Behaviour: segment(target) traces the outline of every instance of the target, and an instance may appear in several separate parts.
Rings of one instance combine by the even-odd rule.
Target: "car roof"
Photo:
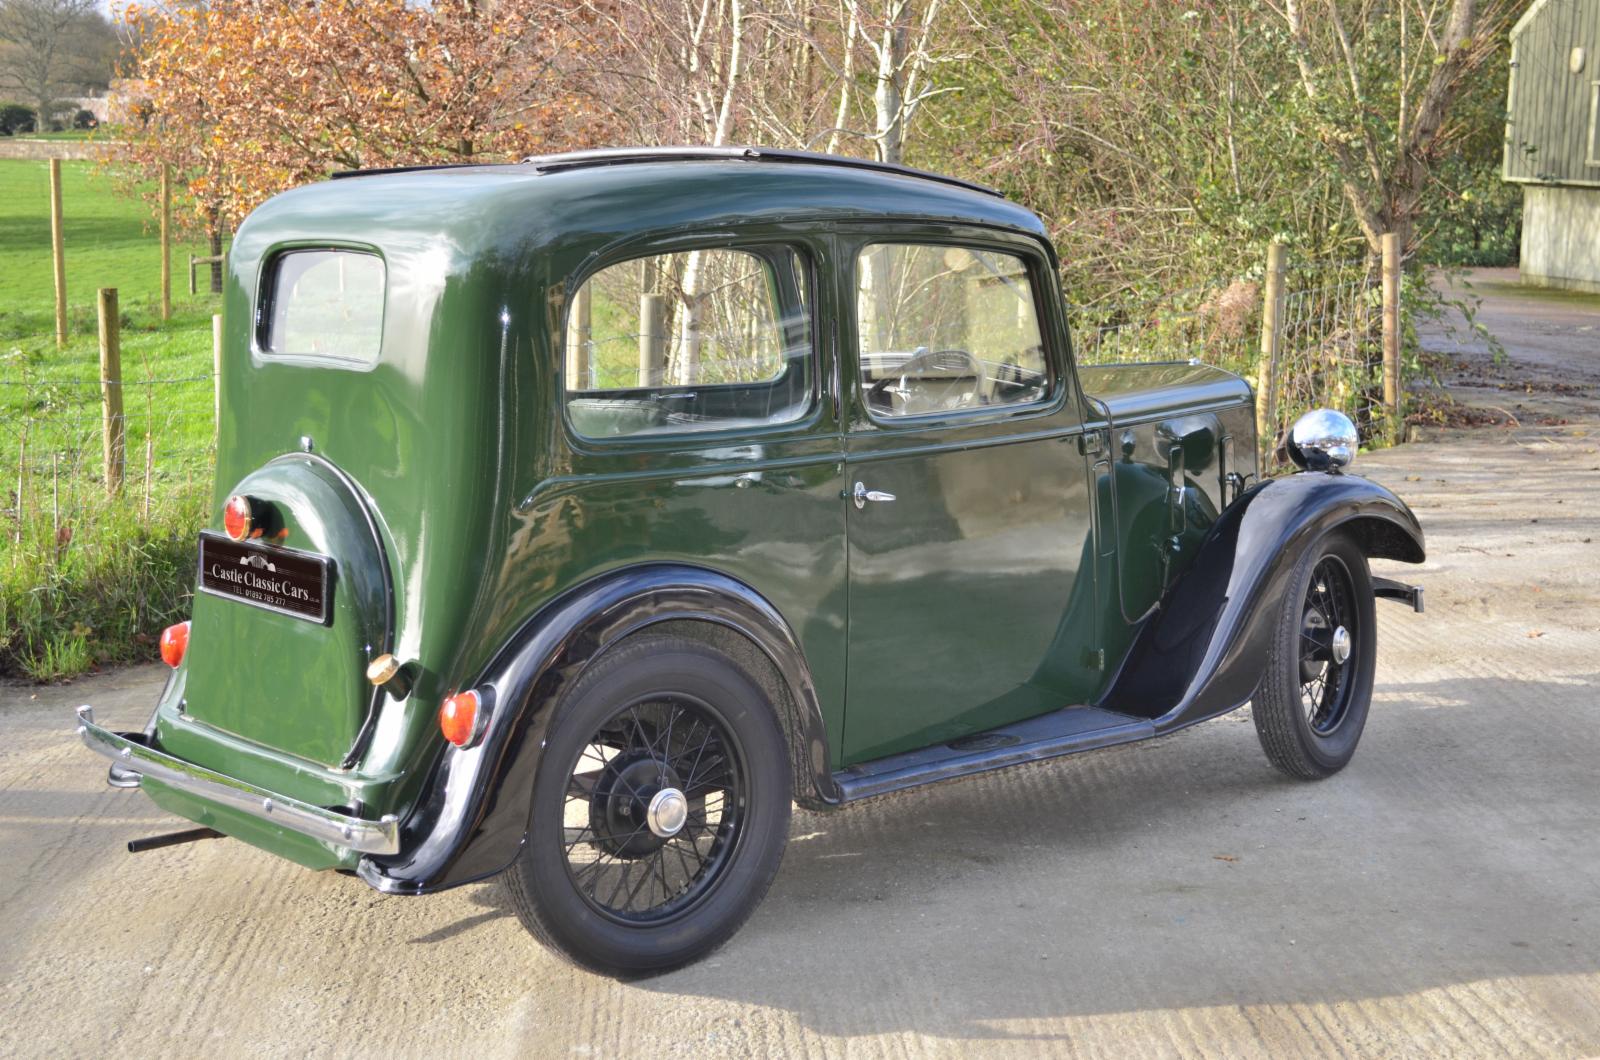
[[[737,161],[834,166],[892,173],[943,183],[1004,198],[1002,191],[983,184],[895,163],[808,151],[749,146],[737,147],[684,146],[617,147],[528,156],[518,164],[531,166],[541,173],[648,162],[679,161]],[[470,167],[465,164],[440,164],[389,167],[343,171],[332,174],[332,180],[381,174]]]
[[[633,235],[733,225],[779,225],[798,221],[859,220],[917,220],[1003,228],[1042,239],[1046,229],[1034,213],[980,185],[898,166],[825,155],[757,149],[658,148],[613,150],[533,157],[523,163],[404,168],[359,172],[355,177],[315,183],[280,194],[258,208],[242,226],[235,245],[247,252],[253,244],[312,239],[350,240],[382,246],[386,238],[411,244],[430,237],[449,244],[457,257],[491,251],[599,247]]]

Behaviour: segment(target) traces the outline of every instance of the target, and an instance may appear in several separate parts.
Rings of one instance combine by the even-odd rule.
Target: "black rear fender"
[[[1230,711],[1251,699],[1260,681],[1272,624],[1288,580],[1303,551],[1331,529],[1349,533],[1368,556],[1420,564],[1425,556],[1423,535],[1414,513],[1389,490],[1365,478],[1346,474],[1302,473],[1261,483],[1245,492],[1219,516],[1187,572],[1167,591],[1161,606],[1140,631],[1099,707],[1157,721],[1158,730],[1174,729]]]
[[[819,702],[797,638],[774,607],[751,588],[719,572],[685,565],[653,564],[616,571],[584,584],[543,609],[507,644],[474,687],[486,698],[489,715],[482,741],[468,749],[443,748],[425,788],[425,797],[402,826],[402,855],[364,858],[357,871],[370,885],[389,893],[425,893],[492,876],[510,866],[525,840],[531,812],[532,791],[552,707],[591,661],[626,637],[649,628],[688,634],[700,626],[702,637],[731,650],[773,695],[792,751],[795,801],[818,808],[840,802],[829,766],[828,746]]]

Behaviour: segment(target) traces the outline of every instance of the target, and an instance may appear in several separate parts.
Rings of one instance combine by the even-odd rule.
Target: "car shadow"
[[[1600,744],[1592,713],[1596,674],[1541,683],[1478,676],[1413,684],[1381,682],[1362,749],[1346,772],[1318,784],[1295,783],[1270,771],[1242,714],[1146,745],[1109,750],[875,800],[833,815],[797,814],[784,867],[761,910],[726,947],[702,963],[637,984],[635,988],[786,1009],[818,1033],[851,1036],[903,1031],[966,1037],[1029,1037],[1028,1022],[1066,1016],[1382,999],[1480,980],[1600,972],[1600,844],[1593,766]]]

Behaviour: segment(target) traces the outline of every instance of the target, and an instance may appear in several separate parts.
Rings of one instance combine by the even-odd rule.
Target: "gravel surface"
[[[797,813],[785,866],[764,905],[730,945],[689,970],[626,986],[573,970],[543,952],[520,928],[492,884],[424,899],[382,897],[350,877],[311,873],[229,840],[127,855],[125,840],[181,826],[136,794],[104,787],[105,765],[71,736],[71,706],[90,701],[110,724],[137,728],[163,680],[157,667],[131,669],[54,688],[0,687],[0,1054],[631,1056],[1078,1054],[1128,1056],[1576,1056],[1600,1052],[1600,703],[1600,423],[1569,407],[1560,426],[1456,434],[1362,458],[1357,467],[1409,499],[1430,536],[1428,564],[1379,568],[1427,585],[1427,615],[1380,602],[1380,657],[1374,706],[1361,748],[1348,770],[1320,784],[1291,783],[1269,769],[1244,711],[1172,737],[892,796],[828,816]],[[1584,365],[1535,367],[1564,379],[1595,371],[1596,341],[1564,337],[1559,344]],[[1567,328],[1600,324],[1591,310]]]

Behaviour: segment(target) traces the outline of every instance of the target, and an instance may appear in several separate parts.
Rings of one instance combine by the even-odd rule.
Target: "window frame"
[[[1057,320],[1050,289],[1042,280],[1046,260],[1034,240],[984,231],[961,231],[931,226],[900,229],[877,228],[853,234],[842,257],[848,261],[846,329],[846,348],[841,359],[850,362],[852,405],[870,427],[882,430],[909,429],[976,424],[1053,415],[1065,405],[1069,388],[1070,368],[1066,365],[1057,335],[1064,322]],[[1033,401],[909,415],[885,417],[875,412],[866,401],[867,388],[863,372],[858,298],[862,255],[873,247],[883,245],[955,248],[1006,255],[1023,262],[1049,380],[1044,395]],[[863,430],[863,423],[852,416],[851,430]]]
[[[382,363],[386,342],[389,304],[388,300],[390,263],[380,248],[371,244],[333,240],[296,240],[271,245],[262,255],[253,297],[250,347],[253,360],[354,371],[371,371]],[[266,341],[277,296],[279,266],[283,259],[293,254],[307,252],[352,253],[377,258],[383,269],[383,288],[378,326],[379,340],[377,353],[370,359],[327,354],[277,352],[270,349]]]
[[[812,430],[823,412],[822,343],[819,304],[820,250],[814,241],[799,239],[788,233],[759,235],[743,232],[708,234],[702,231],[689,236],[667,237],[656,235],[614,247],[583,262],[563,281],[559,325],[553,330],[550,349],[559,383],[554,388],[561,424],[572,448],[579,452],[618,449],[692,449],[701,438],[722,445],[731,437],[760,437]],[[796,417],[757,426],[737,425],[690,430],[659,430],[611,436],[583,434],[572,421],[568,400],[574,395],[596,395],[679,390],[710,391],[779,384],[788,370],[765,383],[714,383],[692,386],[669,385],[593,390],[571,388],[568,376],[567,352],[574,292],[601,272],[647,258],[711,250],[744,251],[758,258],[768,268],[769,285],[776,283],[775,295],[781,295],[782,285],[769,258],[757,251],[789,251],[794,257],[794,286],[797,300],[802,291],[809,296],[804,308],[809,350],[805,410]],[[786,307],[778,300],[774,307],[780,310]]]

